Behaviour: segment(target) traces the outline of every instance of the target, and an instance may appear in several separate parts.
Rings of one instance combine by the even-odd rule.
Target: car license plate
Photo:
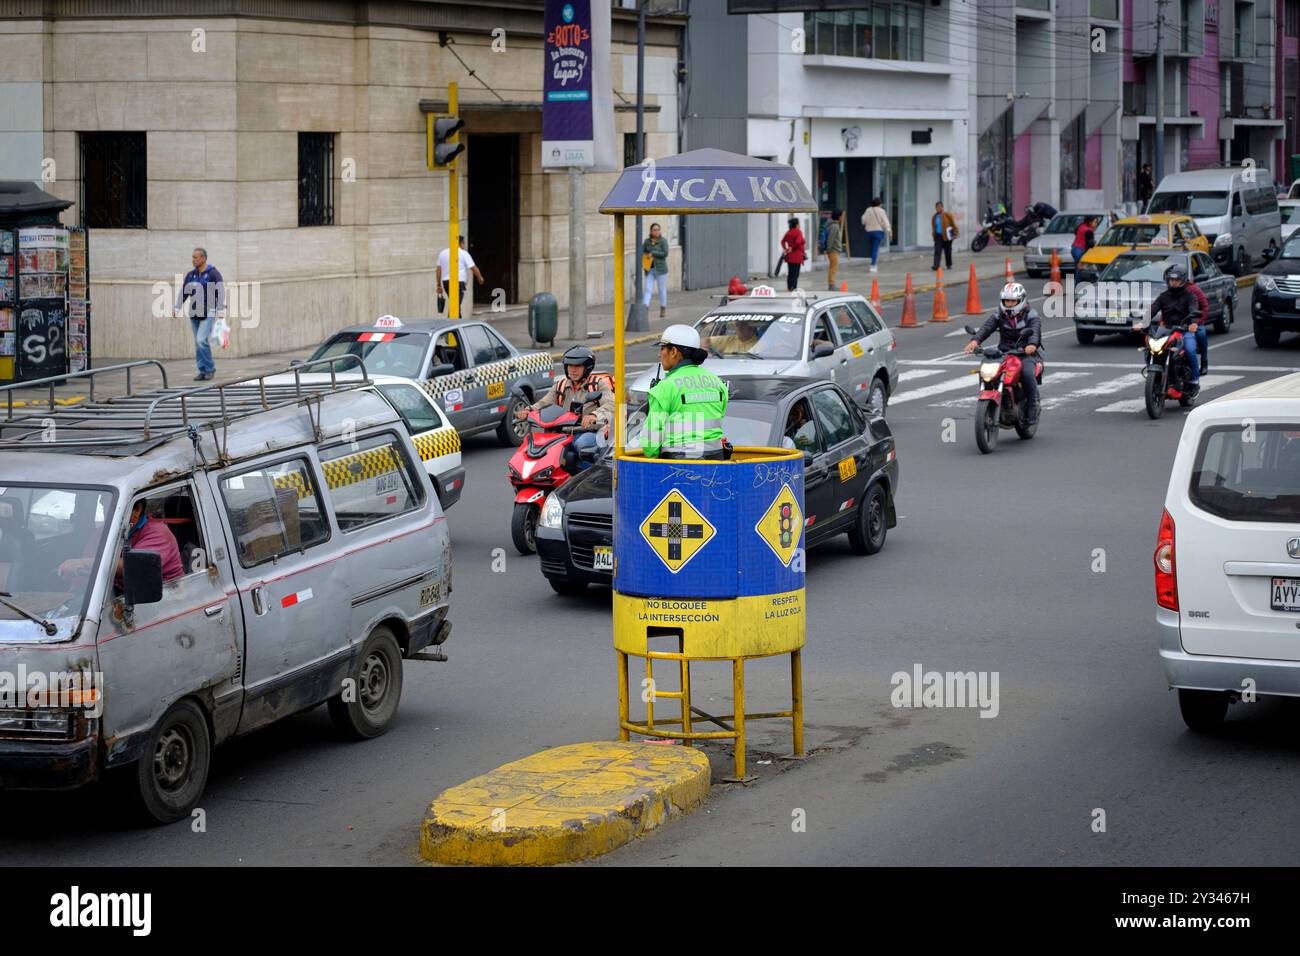
[[[1295,307],[1297,311],[1300,311],[1300,298],[1295,299]]]
[[[505,384],[503,380],[502,382],[489,383],[487,386],[487,399],[493,399],[502,398],[505,393]]]
[[[1131,320],[1126,314],[1118,312],[1112,312],[1107,315],[1106,323],[1113,325],[1122,325],[1129,324]]]
[[[395,472],[389,472],[376,477],[375,495],[385,495],[396,491],[398,487],[398,474]]]
[[[1300,612],[1300,578],[1273,577],[1272,581],[1271,596],[1271,609],[1275,611],[1292,612]]]
[[[594,570],[600,570],[613,571],[613,551],[612,546],[596,546],[594,549],[594,561],[593,566]]]

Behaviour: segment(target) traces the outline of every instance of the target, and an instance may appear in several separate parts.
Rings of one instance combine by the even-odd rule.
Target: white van
[[[1229,702],[1258,695],[1300,696],[1300,376],[1300,372],[1239,390],[1195,409],[1185,421],[1169,484],[1154,557],[1160,655],[1169,686],[1178,689],[1182,717],[1192,730],[1211,730],[1222,722]]]
[[[1146,213],[1183,213],[1193,217],[1202,233],[1211,241],[1213,261],[1223,270],[1239,276],[1275,258],[1281,247],[1280,215],[1272,177],[1268,170],[1251,167],[1225,167],[1176,173],[1163,177],[1148,205]]]

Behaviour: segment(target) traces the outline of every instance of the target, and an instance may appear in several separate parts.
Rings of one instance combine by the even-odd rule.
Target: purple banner
[[[593,140],[593,57],[591,0],[547,0],[545,7],[543,126],[543,140],[564,142],[589,141]]]

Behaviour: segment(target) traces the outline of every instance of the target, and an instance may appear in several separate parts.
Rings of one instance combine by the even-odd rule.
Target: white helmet
[[[660,344],[673,345],[683,349],[698,349],[702,346],[699,334],[693,327],[683,324],[675,324],[667,327],[659,339]]]
[[[1025,310],[1027,303],[1027,294],[1025,289],[1020,283],[1011,282],[1004,285],[999,296],[999,300],[1004,310],[1013,314],[1017,314]],[[1014,300],[1015,304],[1009,307],[1004,303],[1008,300]]]

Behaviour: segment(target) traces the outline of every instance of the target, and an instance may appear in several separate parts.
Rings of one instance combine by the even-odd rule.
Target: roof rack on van
[[[39,451],[92,447],[113,455],[136,455],[183,434],[196,435],[199,428],[223,429],[218,445],[224,458],[229,424],[254,415],[294,405],[317,406],[312,425],[319,438],[319,401],[325,395],[368,387],[372,382],[361,357],[349,354],[295,364],[285,368],[224,382],[187,388],[168,388],[164,367],[155,360],[144,360],[33,381],[0,386],[7,395],[7,415],[0,423],[0,449]],[[26,414],[14,415],[14,391],[19,388],[49,387],[49,404]],[[127,372],[127,393],[97,401],[95,394],[95,376],[123,370]],[[57,405],[55,386],[88,378],[90,395],[85,402]],[[131,370],[150,365],[156,366],[163,377],[163,388],[136,392],[132,387]],[[319,366],[328,367],[329,381],[302,383],[301,374]],[[337,374],[344,363],[360,368],[360,377],[340,380]],[[293,374],[293,383],[268,383],[267,378]]]

